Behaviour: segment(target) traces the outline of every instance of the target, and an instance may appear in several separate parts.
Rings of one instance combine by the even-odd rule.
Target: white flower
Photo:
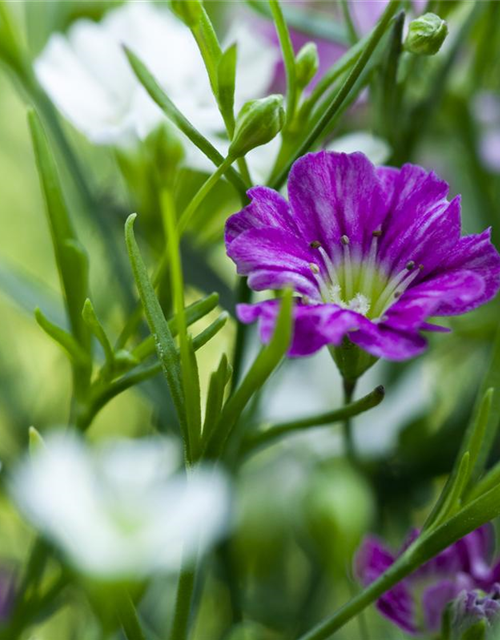
[[[206,70],[196,43],[189,29],[167,9],[163,9],[147,2],[131,2],[109,12],[99,24],[83,18],[73,24],[67,35],[54,34],[35,63],[37,76],[50,97],[67,119],[94,143],[125,146],[146,137],[165,117],[134,76],[122,48],[124,44],[140,57],[178,108],[204,135],[212,140],[224,132],[224,125],[210,87]],[[271,84],[280,50],[242,25],[230,31],[229,43],[237,41],[238,47],[238,60],[235,105],[237,110],[249,99],[262,96]]]
[[[113,440],[91,451],[77,436],[70,434],[55,434],[46,439],[46,446],[39,447],[34,455],[24,460],[15,471],[11,485],[11,493],[27,519],[64,552],[71,563],[80,571],[101,580],[140,579],[152,574],[177,570],[181,556],[193,558],[197,551],[203,552],[222,533],[227,515],[228,489],[225,479],[213,470],[198,469],[188,476],[174,472],[177,465],[177,449],[172,442],[160,438],[137,440]]]

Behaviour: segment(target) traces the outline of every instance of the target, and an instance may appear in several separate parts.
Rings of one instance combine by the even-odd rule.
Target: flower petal
[[[483,290],[474,300],[464,301],[461,305],[456,302],[452,304],[446,299],[438,310],[438,315],[453,315],[467,312],[492,299],[500,289],[500,254],[490,241],[491,231],[488,229],[480,234],[475,234],[462,237],[450,252],[437,271],[464,269],[477,275],[483,280]]]
[[[382,323],[378,324],[371,321],[361,316],[358,324],[360,329],[349,334],[349,339],[363,349],[372,355],[385,358],[389,360],[399,361],[408,359],[419,355],[424,351],[427,346],[427,341],[417,333],[405,332],[395,329]]]
[[[344,235],[348,236],[351,244],[366,249],[371,241],[371,234],[381,223],[386,213],[386,209],[381,186],[376,176],[374,167],[362,153],[346,154],[322,151],[303,156],[293,165],[288,182],[288,193],[293,213],[301,234],[307,242],[318,241],[331,251],[341,250],[340,238]]]
[[[444,579],[428,587],[424,592],[422,596],[422,606],[424,614],[426,629],[432,632],[436,632],[440,630],[442,622],[442,617],[447,605],[453,601],[462,591],[472,589],[474,585],[470,577],[465,574],[459,574],[452,579]]]
[[[310,267],[313,257],[307,245],[303,245],[293,234],[286,230],[273,227],[253,228],[242,233],[230,242],[227,248],[228,255],[236,264],[239,275],[249,276],[250,280],[249,285],[256,290],[267,289],[280,289],[288,285],[292,286],[299,293],[319,300],[318,286]]]
[[[348,332],[357,328],[361,316],[353,312],[341,309],[338,306],[331,304],[305,305],[298,302],[294,308],[294,326],[292,342],[288,353],[290,357],[309,356],[328,344],[339,345]],[[270,300],[254,305],[240,304],[237,308],[237,314],[240,321],[246,323],[251,323],[258,320],[261,340],[266,344],[271,339],[275,326],[280,304],[280,300]]]
[[[242,233],[254,228],[275,228],[287,230],[298,235],[298,230],[292,217],[289,204],[280,194],[273,190],[266,187],[256,187],[249,190],[247,194],[251,198],[251,203],[241,211],[231,216],[226,222],[225,235],[225,239],[227,246]]]
[[[412,597],[404,581],[403,581],[382,596],[377,602],[377,607],[381,613],[408,633],[417,633],[417,628],[415,622],[414,602]],[[364,540],[355,560],[355,573],[361,580],[364,586],[368,586],[389,568],[393,563],[395,558],[391,552],[385,548],[377,538],[369,537]]]
[[[460,238],[460,199],[456,198],[450,203],[446,198],[448,191],[448,185],[434,174],[414,165],[405,165],[398,172],[393,169],[379,168],[377,174],[385,188],[389,203],[389,212],[383,223],[379,255],[389,272],[399,272],[410,260],[423,265],[422,277],[431,272],[448,254]]]
[[[441,315],[440,311],[442,307],[459,309],[469,306],[477,300],[482,298],[484,291],[484,282],[481,277],[471,271],[461,270],[441,275],[427,280],[416,286],[411,288],[393,305],[387,310],[384,325],[402,331],[415,331],[421,328],[426,319],[434,315]]]

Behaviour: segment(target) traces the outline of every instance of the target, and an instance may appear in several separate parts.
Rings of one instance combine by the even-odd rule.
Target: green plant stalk
[[[249,328],[247,324],[237,322],[236,334],[235,339],[232,362],[233,373],[231,383],[231,394],[235,390],[240,380],[246,346],[246,342]],[[236,303],[238,304],[251,302],[252,295],[252,291],[248,286],[246,277],[239,277],[236,289]]]
[[[293,122],[297,100],[297,90],[296,71],[295,56],[293,46],[287,24],[283,15],[279,0],[269,0],[269,4],[271,9],[283,56],[287,86],[286,101],[287,99],[286,114],[286,122],[285,127]]]
[[[120,601],[118,616],[123,630],[127,640],[146,640],[146,637],[142,629],[135,606],[128,593],[125,593],[123,597]]]
[[[259,448],[266,445],[272,444],[278,439],[285,435],[306,429],[326,425],[331,425],[334,423],[343,421],[365,412],[377,406],[383,401],[385,393],[383,387],[379,386],[362,398],[333,411],[298,420],[271,425],[264,430],[249,433],[243,444],[241,452],[244,454],[250,453]]]
[[[201,417],[200,392],[198,370],[191,342],[187,332],[187,325],[184,308],[184,280],[180,255],[179,238],[176,227],[174,199],[171,193],[164,191],[161,198],[167,245],[167,255],[169,256],[171,283],[175,314],[177,319],[178,336],[181,367],[181,377],[185,401],[185,415],[189,445],[190,462],[192,463],[199,453],[201,437]]]
[[[352,46],[358,42],[359,38],[357,31],[352,18],[348,2],[347,0],[340,0],[340,3],[344,20],[348,34],[350,43]]]
[[[342,423],[343,427],[343,435],[346,457],[354,464],[356,464],[356,454],[351,419],[352,417],[348,411]],[[354,395],[356,385],[356,381],[352,382],[344,378],[343,381],[344,407],[347,408],[352,403],[352,399]]]
[[[162,365],[159,361],[151,365],[143,367],[136,371],[132,371],[121,378],[112,382],[108,385],[95,389],[88,404],[83,408],[77,416],[76,423],[77,427],[83,431],[89,428],[92,422],[101,409],[105,406],[115,397],[128,389],[154,377],[162,372]],[[226,325],[228,315],[225,311],[219,317],[204,330],[193,339],[193,349],[196,351],[201,348],[208,342]]]
[[[500,487],[497,486],[462,509],[455,515],[437,528],[419,537],[394,563],[387,571],[332,615],[303,636],[298,640],[326,640],[386,592],[429,560],[461,538],[500,515]]]
[[[401,0],[391,0],[358,59],[344,83],[329,106],[319,120],[306,135],[304,139],[292,154],[287,163],[272,182],[271,188],[278,190],[282,187],[295,160],[309,151],[327,127],[350,93],[386,31],[399,6]]]
[[[186,229],[192,217],[196,212],[198,208],[201,204],[235,160],[234,158],[228,156],[217,168],[215,172],[210,176],[200,188],[180,217],[178,223],[178,231],[180,237]]]
[[[189,622],[196,575],[194,569],[183,567],[179,575],[176,598],[174,616],[171,630],[169,636],[169,640],[187,640],[189,631]]]
[[[177,128],[185,134],[197,148],[204,153],[211,162],[217,167],[224,163],[224,158],[217,150],[189,121],[177,108],[163,90],[144,64],[132,51],[125,49],[126,55],[135,74],[150,96]],[[242,198],[246,198],[246,193],[247,187],[240,174],[231,167],[226,169],[228,179],[236,189]]]
[[[290,27],[310,36],[314,39],[321,39],[348,46],[350,41],[346,29],[339,21],[327,20],[324,15],[314,14],[309,9],[304,10],[291,4],[291,6],[285,6],[283,10],[286,22]],[[268,19],[272,19],[272,14],[267,1],[259,0],[246,0],[246,2],[255,12]]]

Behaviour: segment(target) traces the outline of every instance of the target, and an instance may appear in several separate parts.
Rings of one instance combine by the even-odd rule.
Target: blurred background
[[[234,535],[210,564],[193,637],[199,640],[224,638],[233,598],[245,621],[228,640],[275,640],[303,632],[360,588],[351,577],[352,556],[366,532],[376,532],[398,548],[409,526],[418,526],[453,462],[490,354],[497,327],[500,301],[494,301],[472,314],[447,321],[453,332],[431,336],[429,352],[409,363],[378,363],[361,381],[359,396],[383,383],[387,395],[382,405],[355,420],[355,439],[361,463],[355,468],[344,459],[339,427],[321,427],[283,440],[247,460],[236,478]],[[429,6],[448,21],[449,34],[438,55],[405,58],[401,74],[397,112],[390,114],[379,84],[382,64],[375,68],[362,91],[331,132],[327,145],[376,146],[379,162],[397,165],[410,161],[434,170],[451,185],[450,195],[462,194],[463,233],[476,233],[491,225],[496,244],[500,239],[500,2],[477,2],[429,2]],[[41,331],[32,314],[38,306],[52,319],[64,323],[59,282],[26,120],[30,98],[7,63],[0,70],[0,459],[6,470],[26,448],[30,424],[42,432],[67,423],[71,390],[70,366],[58,347]],[[92,301],[111,336],[118,337],[135,297],[123,239],[123,223],[132,210],[140,213],[140,242],[150,268],[160,260],[164,241],[156,193],[157,181],[167,180],[173,145],[167,133],[127,149],[92,142],[63,114],[59,119],[92,191],[94,210],[83,205],[62,155],[57,157],[74,223],[89,255]],[[239,205],[231,186],[222,183],[214,190],[191,225],[182,246],[188,301],[217,290],[221,309],[234,313],[235,269],[224,253],[223,222]],[[247,417],[251,424],[292,419],[333,409],[342,403],[340,379],[327,351],[311,358],[284,362]],[[177,434],[165,381],[159,376],[114,398],[98,415],[88,434],[92,441],[113,435],[141,436],[156,431]],[[7,3],[7,8],[33,61],[42,54],[53,32],[66,32],[79,19],[98,21],[121,2],[40,1]],[[22,637],[44,640],[89,640],[101,638],[86,599],[76,588],[60,610]],[[297,42],[326,42],[311,34],[318,22],[331,27],[333,43],[319,45],[320,57],[337,56],[348,48],[340,4],[323,2],[287,2],[285,8],[311,18],[306,34],[297,31]],[[3,485],[0,496],[0,563],[15,577],[34,534],[9,505]],[[223,41],[235,24],[248,30],[259,29],[274,47],[265,15],[242,2],[211,2],[205,3]],[[404,638],[403,634],[372,610],[337,634],[340,640]],[[155,629],[171,605],[174,581],[157,580],[145,596],[142,613]],[[198,355],[204,394],[208,376],[221,352],[232,350],[235,326],[233,319]],[[180,209],[206,177],[206,171],[183,165],[175,190]],[[252,334],[247,363],[256,355],[259,340]],[[165,308],[170,306],[167,282],[160,290]],[[279,70],[272,81],[280,88]],[[122,281],[112,265],[120,265]]]

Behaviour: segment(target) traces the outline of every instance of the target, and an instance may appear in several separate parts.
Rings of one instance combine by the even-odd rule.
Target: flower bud
[[[309,42],[302,47],[296,57],[296,78],[299,85],[302,88],[306,87],[317,73],[319,66],[319,59],[317,46],[314,42]]]
[[[487,594],[480,591],[462,591],[450,606],[448,613],[450,631],[448,635],[451,640],[485,640],[492,637],[491,632],[496,626],[500,620],[500,585],[496,584],[491,593]]]
[[[285,117],[283,106],[283,97],[279,95],[272,95],[265,98],[250,101],[245,103],[237,117],[234,137],[229,149],[229,156],[236,158],[241,157],[254,148],[268,143],[279,133],[283,126]]]
[[[427,13],[422,16],[414,20],[410,23],[407,37],[404,45],[406,50],[417,55],[434,55],[439,51],[448,33],[448,27],[446,21],[435,14],[431,13]]]
[[[192,27],[197,25],[201,18],[203,10],[203,6],[201,0],[171,0],[171,7],[174,12],[187,26]]]

